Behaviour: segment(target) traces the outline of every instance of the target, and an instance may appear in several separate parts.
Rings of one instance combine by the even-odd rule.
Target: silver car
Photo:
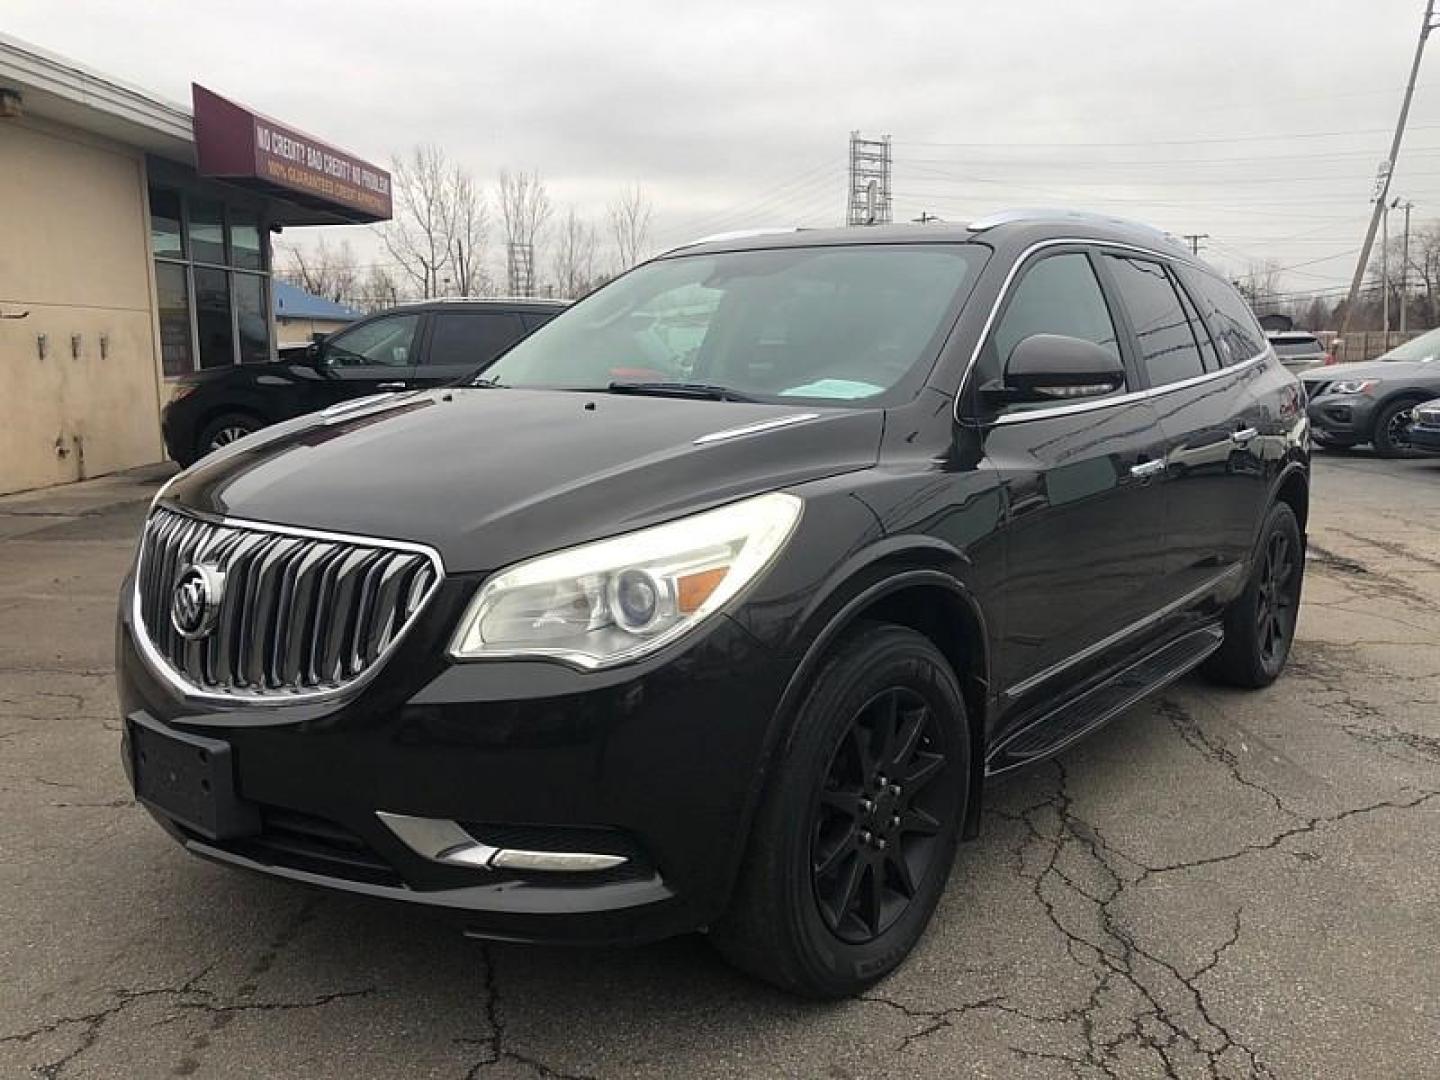
[[[1435,329],[1397,347],[1372,361],[1335,365],[1306,371],[1301,378],[1308,398],[1308,412],[1314,441],[1322,446],[1346,448],[1368,441],[1382,458],[1411,453],[1410,431],[1414,406],[1440,396],[1440,329]]]
[[[1300,331],[1276,331],[1267,333],[1267,337],[1284,367],[1293,373],[1297,374],[1308,369],[1332,363],[1333,359],[1319,338],[1312,333]]]

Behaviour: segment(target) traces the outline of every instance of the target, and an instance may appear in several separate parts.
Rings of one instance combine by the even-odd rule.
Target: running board
[[[1190,632],[1118,672],[1105,681],[1037,718],[995,747],[987,756],[986,773],[991,776],[1005,773],[1054,755],[1100,727],[1152,692],[1172,682],[1205,660],[1223,641],[1223,628],[1217,623]]]

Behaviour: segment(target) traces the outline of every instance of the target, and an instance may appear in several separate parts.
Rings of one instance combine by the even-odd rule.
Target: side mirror
[[[1001,394],[1008,401],[1030,402],[1098,397],[1113,393],[1125,385],[1125,372],[1120,360],[1110,351],[1090,341],[1062,335],[1036,334],[1023,339],[1014,346],[1006,363]]]

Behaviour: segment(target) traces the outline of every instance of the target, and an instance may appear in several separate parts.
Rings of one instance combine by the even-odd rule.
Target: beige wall
[[[342,321],[319,319],[295,319],[285,318],[276,320],[277,341],[279,345],[305,344],[310,342],[314,333],[334,333],[352,324],[347,321]]]
[[[30,120],[0,120],[0,316],[28,313],[25,318],[0,318],[0,493],[65,482],[159,460],[164,456],[158,425],[159,389],[148,238],[145,166],[141,154],[61,127]],[[48,355],[41,359],[36,340],[41,333],[48,338]],[[80,335],[79,355],[71,355],[73,334]],[[102,357],[101,336],[108,338]]]

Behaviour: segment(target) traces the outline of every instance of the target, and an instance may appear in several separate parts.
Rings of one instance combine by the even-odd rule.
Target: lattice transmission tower
[[[892,166],[891,139],[888,134],[880,139],[864,139],[858,131],[851,131],[849,143],[849,192],[846,225],[855,226],[890,223],[892,219],[891,194],[891,176]]]
[[[520,242],[510,242],[507,249],[507,286],[509,294],[514,297],[530,297],[534,295],[534,248],[532,244]]]

